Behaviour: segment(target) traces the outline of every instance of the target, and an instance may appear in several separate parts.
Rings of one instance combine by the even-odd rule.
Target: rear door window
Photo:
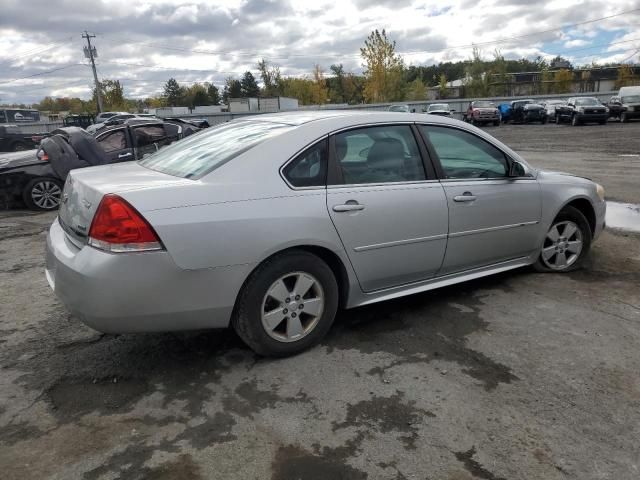
[[[96,140],[104,150],[104,151],[108,153],[127,148],[126,135],[124,129],[120,129],[105,134]]]
[[[283,171],[284,176],[293,187],[318,187],[326,185],[327,169],[328,160],[327,157],[327,140],[325,139],[308,148],[300,154],[285,167]]]

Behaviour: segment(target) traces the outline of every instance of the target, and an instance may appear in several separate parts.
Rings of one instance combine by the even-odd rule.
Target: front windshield
[[[478,102],[474,102],[473,106],[476,108],[494,108],[495,106],[492,102],[486,101],[476,101]]]
[[[640,103],[640,95],[629,95],[631,96],[626,96],[621,99],[623,103]]]
[[[596,98],[590,97],[586,97],[588,98],[577,98],[574,103],[578,106],[587,106],[600,105],[600,103]]]
[[[440,110],[444,110],[448,111],[449,109],[449,105],[447,104],[433,104],[428,107],[428,111]]]
[[[221,165],[268,139],[291,130],[296,127],[287,124],[253,120],[243,120],[223,124],[210,128],[164,148],[156,153],[139,161],[139,164],[147,168],[171,175],[191,179],[197,179],[210,172]]]
[[[406,106],[399,105],[401,106],[391,106],[389,110],[393,112],[408,112],[409,110],[410,109]]]

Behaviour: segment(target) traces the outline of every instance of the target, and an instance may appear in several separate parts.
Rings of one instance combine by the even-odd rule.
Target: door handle
[[[471,192],[467,191],[462,194],[463,195],[454,196],[453,200],[456,202],[471,202],[476,200],[476,196],[471,193]]]
[[[119,160],[120,159],[125,158],[132,156],[132,153],[130,152],[126,153],[122,153],[118,155]]]
[[[358,211],[362,210],[366,207],[354,201],[350,201],[346,203],[339,205],[335,205],[332,207],[333,211],[338,212],[343,212]]]

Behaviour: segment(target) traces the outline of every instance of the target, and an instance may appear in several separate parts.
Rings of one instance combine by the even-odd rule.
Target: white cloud
[[[609,54],[599,35],[607,31],[616,32],[616,40],[629,40],[637,36],[638,13],[619,16],[599,22],[569,26],[637,7],[637,0],[573,0],[571,5],[565,0],[534,2],[527,0],[341,0],[290,1],[284,0],[97,0],[91,2],[71,2],[64,0],[30,0],[28,9],[21,0],[3,0],[0,22],[0,101],[36,101],[48,94],[90,94],[91,71],[83,66],[5,84],[9,80],[45,72],[72,63],[85,63],[80,34],[85,28],[96,32],[95,44],[99,52],[99,73],[101,77],[122,79],[127,95],[146,96],[160,91],[163,83],[172,76],[185,83],[206,80],[222,85],[225,77],[253,69],[258,59],[264,57],[279,65],[284,75],[308,74],[317,62],[327,69],[332,63],[343,63],[347,70],[361,72],[359,49],[370,30],[385,28],[408,64],[427,64],[468,59],[475,43],[488,58],[497,47],[507,58],[550,56],[572,49],[584,49],[575,56],[589,56],[588,61],[632,54],[635,42],[612,46]]]

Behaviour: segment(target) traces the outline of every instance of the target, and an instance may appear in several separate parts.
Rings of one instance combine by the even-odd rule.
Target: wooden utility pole
[[[84,48],[85,57],[89,58],[91,63],[95,84],[98,107],[98,113],[103,112],[103,107],[101,91],[96,69],[94,58],[97,54],[95,47],[92,47],[90,39],[95,37],[95,35],[91,35],[85,30],[84,35],[83,33],[82,38],[86,38],[88,46]]]

